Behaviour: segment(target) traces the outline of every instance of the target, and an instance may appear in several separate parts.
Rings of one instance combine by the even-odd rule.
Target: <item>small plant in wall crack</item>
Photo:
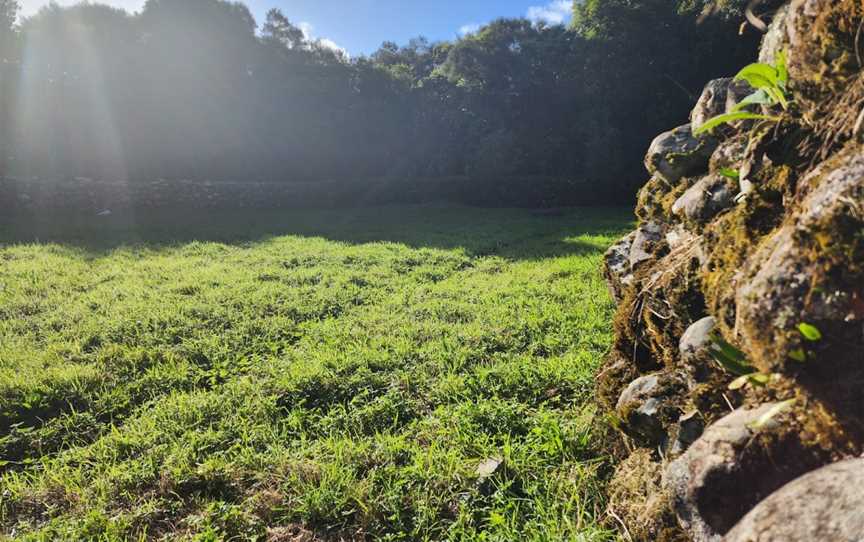
[[[723,168],[717,172],[722,176],[734,180],[740,180],[740,171],[730,168]]]
[[[777,374],[767,374],[759,372],[748,362],[744,353],[715,333],[712,337],[711,352],[715,360],[728,371],[739,376],[728,387],[729,391],[740,390],[748,387],[763,388],[779,381],[782,377]],[[774,404],[756,420],[747,426],[753,431],[759,431],[768,427],[775,418],[795,405],[798,401],[794,398]]]
[[[799,324],[797,329],[806,343],[817,343],[821,341],[823,337],[822,333],[815,325],[804,322]],[[793,360],[802,363],[807,362],[811,355],[803,346],[790,352],[789,357]]]
[[[728,372],[738,376],[745,376],[756,372],[755,368],[748,362],[744,353],[739,349],[727,341],[718,334],[714,334],[711,338],[710,352],[713,358]]]
[[[712,118],[694,131],[695,135],[710,133],[722,125],[743,120],[761,120],[773,123],[780,122],[781,117],[748,111],[749,106],[766,106],[770,108],[780,107],[785,112],[789,107],[789,101],[787,97],[787,87],[789,79],[785,53],[780,52],[777,56],[774,66],[762,63],[751,64],[742,69],[735,77],[735,81],[746,81],[756,91],[739,102],[730,112]]]
[[[761,373],[749,363],[745,353],[715,333],[712,337],[710,349],[712,356],[724,369],[738,377],[727,388],[732,391],[739,390],[749,387],[764,387],[778,380],[779,375]]]

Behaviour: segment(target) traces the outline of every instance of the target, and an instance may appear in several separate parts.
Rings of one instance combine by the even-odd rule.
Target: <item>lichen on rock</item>
[[[763,501],[747,514],[725,538],[723,542],[771,542],[854,541],[864,540],[864,515],[860,506],[864,499],[864,459],[853,459],[834,464],[812,472],[788,484]]]
[[[756,429],[757,423],[775,407],[777,403],[769,403],[753,409],[738,409],[710,426],[700,438],[678,459],[668,464],[664,476],[664,485],[672,497],[673,508],[682,527],[695,542],[717,541],[726,533],[760,500],[787,482],[821,464],[821,457],[818,451],[810,452],[792,432],[786,431],[775,418]]]
[[[694,137],[690,123],[658,136],[652,143],[645,158],[645,166],[651,174],[659,177],[671,185],[676,184],[681,178],[702,172],[707,165],[711,155],[718,145],[718,141],[711,137]]]
[[[682,219],[687,223],[698,227],[704,225],[718,214],[733,205],[737,191],[737,182],[718,174],[704,176],[684,193],[675,203],[672,208],[672,214]]]

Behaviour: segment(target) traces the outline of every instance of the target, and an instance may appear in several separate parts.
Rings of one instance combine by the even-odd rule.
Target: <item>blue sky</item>
[[[303,26],[312,37],[326,39],[335,46],[343,48],[352,55],[373,52],[385,39],[402,43],[415,36],[423,35],[433,40],[452,39],[476,26],[502,16],[513,17],[523,16],[552,23],[565,22],[569,14],[570,0],[438,0],[433,2],[421,0],[245,0],[260,24],[268,8],[279,7],[294,22]],[[132,11],[138,11],[145,0],[102,0],[98,3],[106,3]],[[30,15],[46,4],[49,0],[22,0],[23,15]],[[61,5],[75,4],[78,0],[56,0]]]

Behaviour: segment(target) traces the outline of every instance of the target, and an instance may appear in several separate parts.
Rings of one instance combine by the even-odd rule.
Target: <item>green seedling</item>
[[[774,66],[762,63],[751,64],[742,69],[735,77],[735,81],[745,81],[756,91],[739,102],[730,112],[712,118],[694,131],[695,135],[710,133],[722,125],[743,120],[760,120],[772,122],[780,122],[781,117],[748,111],[745,109],[754,105],[770,107],[780,106],[785,112],[789,106],[789,101],[786,94],[789,79],[785,53],[778,53]]]

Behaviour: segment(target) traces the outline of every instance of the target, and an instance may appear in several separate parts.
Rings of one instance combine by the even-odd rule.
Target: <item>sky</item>
[[[439,0],[435,2],[424,0],[245,0],[260,26],[268,9],[277,6],[293,22],[299,25],[313,38],[326,39],[331,46],[341,48],[353,56],[373,52],[385,40],[403,44],[413,37],[422,35],[433,41],[453,39],[499,17],[527,17],[533,20],[556,24],[569,20],[571,0]],[[140,10],[146,0],[93,0],[92,3],[105,3],[134,12]],[[45,0],[21,0],[23,16],[32,15],[49,2]],[[60,5],[76,4],[79,0],[55,0]]]

